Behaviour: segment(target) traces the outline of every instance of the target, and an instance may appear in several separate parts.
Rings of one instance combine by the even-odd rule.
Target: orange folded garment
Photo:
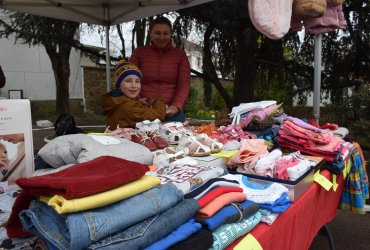
[[[247,198],[246,194],[239,192],[229,192],[231,193],[226,193],[216,198],[198,211],[196,215],[196,217],[208,218],[212,216],[222,208],[227,205],[234,202],[241,202],[247,199]]]

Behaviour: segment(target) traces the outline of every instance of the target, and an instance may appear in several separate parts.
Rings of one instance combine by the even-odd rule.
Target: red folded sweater
[[[28,232],[23,231],[18,215],[20,211],[28,209],[31,201],[42,195],[60,195],[67,199],[79,198],[95,194],[109,190],[140,178],[149,170],[148,166],[140,163],[134,162],[119,158],[110,156],[102,156],[93,160],[83,163],[78,164],[55,173],[27,178],[20,178],[15,182],[23,189],[16,199],[12,208],[12,212],[6,226],[7,233],[10,238],[31,236]]]

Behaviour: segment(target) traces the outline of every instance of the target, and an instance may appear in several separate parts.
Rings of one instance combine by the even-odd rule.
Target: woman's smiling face
[[[172,34],[171,27],[170,27],[166,24],[158,23],[160,24],[155,24],[152,28],[149,34],[151,39],[151,41],[156,47],[161,48],[165,48],[171,41]]]

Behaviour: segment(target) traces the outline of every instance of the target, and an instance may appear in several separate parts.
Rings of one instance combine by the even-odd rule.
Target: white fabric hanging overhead
[[[106,29],[106,64],[107,86],[107,91],[111,90],[110,63],[109,36],[109,26],[125,22],[137,20],[142,18],[190,7],[202,4],[213,0],[129,0],[61,0],[57,1],[51,0],[0,0],[0,9],[4,9],[14,11],[47,17],[71,21],[88,23],[91,24],[104,25]]]
[[[57,1],[51,0],[0,0],[0,8],[15,11],[65,20],[102,25],[113,25],[121,23],[140,19],[146,17],[193,6],[212,1],[212,0],[133,0],[61,0]]]

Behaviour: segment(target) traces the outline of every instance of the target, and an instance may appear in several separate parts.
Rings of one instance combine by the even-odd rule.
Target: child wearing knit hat
[[[107,116],[106,125],[113,130],[119,126],[121,128],[135,128],[136,123],[146,120],[152,120],[159,119],[163,121],[165,117],[166,107],[165,103],[161,100],[157,99],[152,99],[148,100],[149,106],[139,100],[139,96],[141,88],[141,84],[142,74],[136,65],[129,63],[124,60],[120,60],[116,65],[114,73],[115,87],[112,92],[107,93],[102,96],[102,114]]]

